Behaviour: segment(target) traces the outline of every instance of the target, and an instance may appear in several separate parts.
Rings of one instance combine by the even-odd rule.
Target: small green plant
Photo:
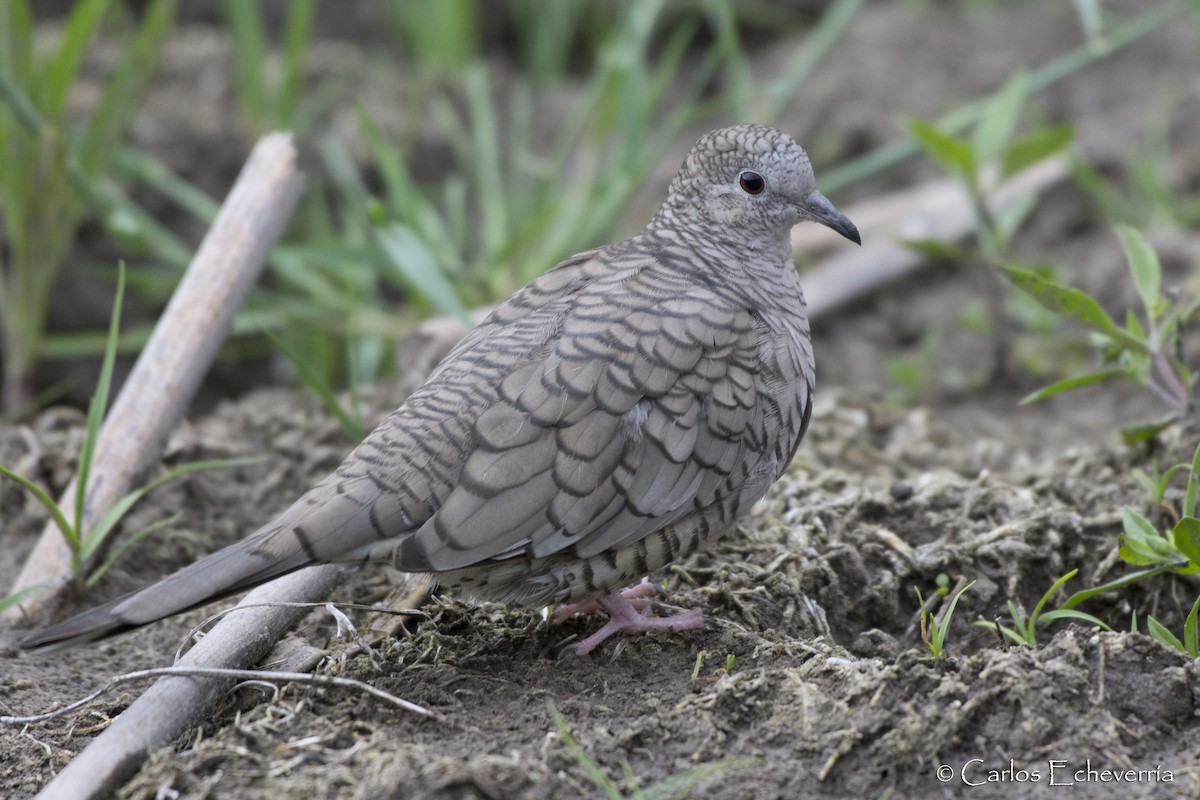
[[[971,581],[960,588],[951,596],[940,621],[927,608],[919,588],[914,586],[920,608],[920,619],[921,637],[933,657],[939,657],[944,653],[945,639],[951,623],[957,603],[963,594],[976,583]],[[943,595],[943,589],[939,587],[939,595]]]
[[[1019,137],[1015,135],[1033,84],[1029,75],[1018,74],[984,104],[969,135],[955,135],[930,122],[916,118],[908,120],[909,133],[925,153],[965,187],[974,222],[974,237],[970,243],[960,246],[936,239],[910,240],[909,246],[940,260],[977,265],[990,271],[989,279],[1008,258],[1009,245],[1020,226],[1036,205],[1037,197],[1032,193],[1018,198],[997,209],[991,199],[993,188],[1065,150],[1074,136],[1071,126],[1040,126]],[[991,332],[994,353],[990,371],[974,376],[958,376],[959,384],[982,384],[1007,371],[1011,319],[1020,316],[1002,292],[987,291],[985,312],[963,325]],[[938,376],[939,348],[942,331],[933,339],[924,340],[916,374]],[[925,387],[946,384],[939,376]]]
[[[1150,472],[1135,467],[1131,472],[1134,478],[1147,492],[1156,504],[1163,504],[1166,491],[1176,473],[1189,469],[1189,464],[1185,463],[1174,464],[1161,473],[1156,462],[1152,464]]]
[[[1146,517],[1129,507],[1122,508],[1123,526],[1118,538],[1120,555],[1129,565],[1146,567],[1097,586],[1075,592],[1053,614],[1069,611],[1079,604],[1107,592],[1116,591],[1165,573],[1192,574],[1200,573],[1200,521],[1195,515],[1198,489],[1200,489],[1200,447],[1198,447],[1191,463],[1186,492],[1179,521],[1167,532],[1160,532]],[[1032,625],[1018,624],[1017,631],[1024,634],[1033,632]],[[1076,573],[1072,571],[1052,587],[1051,592]],[[1018,617],[1010,602],[1010,612],[1016,621]]]
[[[232,37],[235,84],[238,92],[238,102],[246,133],[254,137],[275,130],[288,130],[300,137],[304,136],[331,105],[334,97],[331,85],[318,87],[315,91],[305,89],[305,62],[310,49],[316,5],[315,0],[294,0],[285,6],[278,58],[274,56],[266,31],[261,4],[239,0],[226,0],[222,3],[225,18]]]
[[[1014,643],[1034,647],[1037,643],[1037,632],[1040,625],[1063,619],[1077,619],[1110,631],[1110,627],[1095,616],[1075,610],[1071,606],[1079,602],[1080,593],[1075,594],[1059,608],[1048,611],[1043,610],[1053,595],[1078,573],[1078,568],[1064,575],[1054,582],[1039,600],[1032,613],[1027,616],[1011,599],[1006,603],[1013,625],[1012,627],[1001,625],[999,621],[977,620],[974,624],[985,629],[997,630]],[[1088,597],[1093,596],[1096,592],[1089,589]]]
[[[1200,658],[1200,621],[1197,616],[1200,611],[1200,597],[1198,597],[1185,619],[1183,631],[1184,637],[1182,641],[1152,616],[1147,616],[1147,631],[1151,637],[1162,643],[1188,655],[1193,658]],[[1137,633],[1137,622],[1135,614],[1131,628],[1131,632]]]
[[[1150,567],[1149,573],[1155,574],[1169,570],[1181,574],[1200,574],[1200,518],[1196,517],[1197,492],[1200,485],[1200,445],[1193,456],[1180,517],[1169,532],[1161,532],[1144,516],[1129,506],[1122,508],[1123,531],[1119,536],[1120,556],[1130,565]]]
[[[566,722],[552,700],[547,700],[547,708],[561,741],[586,775],[594,781],[607,800],[651,800],[684,797],[701,781],[719,777],[752,766],[758,759],[744,757],[722,759],[692,767],[669,776],[655,784],[642,789],[627,760],[621,760],[625,781],[630,790],[628,794],[623,793],[620,787],[583,749],[574,739]]]
[[[724,666],[713,671],[715,676],[727,676],[732,674],[736,659],[734,654],[731,653],[726,655]],[[691,675],[691,680],[695,681],[698,679],[705,660],[710,654],[705,650],[701,650],[697,654]]]
[[[1166,427],[1194,411],[1193,391],[1196,377],[1181,357],[1183,328],[1200,312],[1200,296],[1180,301],[1162,289],[1161,268],[1157,255],[1138,230],[1122,225],[1115,228],[1128,263],[1132,279],[1143,306],[1142,319],[1130,309],[1124,325],[1117,324],[1096,300],[1081,290],[1060,284],[1040,272],[1009,265],[1000,267],[1013,283],[1031,294],[1048,309],[1074,318],[1089,327],[1101,347],[1100,369],[1061,380],[1027,396],[1022,403],[1032,402],[1086,386],[1113,380],[1132,380],[1146,387],[1167,404],[1169,412],[1163,419],[1122,429],[1123,438],[1130,444],[1150,439]]]
[[[117,289],[98,384],[88,408],[85,436],[79,460],[73,509],[65,510],[43,489],[31,480],[0,464],[0,474],[16,481],[36,498],[48,511],[66,541],[71,553],[71,568],[75,578],[76,589],[81,591],[94,585],[128,549],[152,533],[172,524],[173,518],[158,521],[131,534],[98,566],[92,567],[119,522],[142,497],[161,485],[193,472],[224,468],[255,462],[256,458],[207,460],[182,465],[133,490],[120,499],[89,529],[84,530],[84,511],[86,504],[86,493],[101,425],[106,412],[116,354],[125,284],[125,271],[122,263],[118,268]],[[41,587],[30,587],[22,592],[11,594],[0,601],[0,610],[16,603]]]
[[[0,229],[5,246],[0,248],[0,328],[4,369],[0,406],[9,413],[26,408],[32,395],[29,375],[41,355],[51,288],[74,239],[74,232],[90,214],[101,216],[110,227],[118,223],[112,215],[111,192],[102,185],[123,136],[152,77],[157,60],[175,17],[177,0],[149,3],[138,27],[127,39],[118,63],[105,80],[95,109],[87,120],[75,123],[69,104],[89,44],[103,23],[132,23],[120,4],[105,0],[80,0],[67,14],[60,39],[53,48],[35,47],[34,23],[28,0],[8,0],[0,4],[0,179]]]

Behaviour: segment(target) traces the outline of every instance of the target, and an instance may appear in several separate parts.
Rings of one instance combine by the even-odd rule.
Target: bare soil
[[[357,678],[437,712],[426,721],[349,689],[247,686],[234,690],[206,723],[155,754],[119,793],[120,797],[554,798],[603,795],[585,767],[593,761],[623,793],[642,790],[681,797],[1200,797],[1200,665],[1146,636],[1059,623],[1042,628],[1036,648],[1003,642],[989,621],[1008,622],[1007,600],[1029,610],[1058,576],[1078,567],[1071,589],[1111,580],[1129,570],[1115,554],[1122,505],[1131,505],[1166,527],[1183,498],[1179,481],[1156,506],[1130,472],[1190,460],[1197,431],[1174,429],[1152,447],[1121,446],[1115,427],[1154,414],[1155,406],[1133,390],[1091,391],[1030,409],[1015,401],[1039,382],[1018,369],[985,390],[936,382],[920,388],[924,404],[905,410],[884,402],[886,363],[916,351],[923,329],[946,325],[941,374],[968,374],[986,361],[991,343],[954,322],[988,284],[964,272],[941,267],[873,299],[815,331],[820,390],[812,427],[795,463],[735,536],[659,575],[664,605],[705,609],[707,629],[611,641],[586,658],[557,658],[562,644],[598,625],[587,617],[552,626],[539,612],[437,598],[396,637],[371,634],[385,619],[362,611],[348,612],[372,649],[342,637],[328,612],[314,611],[295,636],[320,654],[316,672]],[[990,88],[1016,65],[1040,65],[1079,39],[1073,19],[1023,4],[976,13],[941,3],[870,6],[784,126],[838,155],[885,142],[903,113],[932,113]],[[297,391],[264,388],[223,402],[176,433],[163,466],[204,458],[261,454],[262,462],[225,472],[197,474],[158,490],[136,509],[125,529],[175,515],[170,531],[143,544],[65,614],[136,587],[256,528],[339,463],[351,445],[314,400]],[[1153,96],[1180,93],[1165,118],[1178,188],[1196,190],[1200,109],[1194,89],[1178,88],[1198,73],[1195,32],[1185,23],[1156,34],[1046,93],[1045,116],[1076,123],[1086,153],[1101,160],[1125,155],[1142,144]],[[108,642],[56,656],[21,654],[12,644],[24,631],[0,631],[0,714],[27,714],[65,704],[124,671],[168,664],[188,629],[226,602]],[[1019,241],[1024,256],[1054,261],[1116,309],[1133,302],[1116,241],[1077,188],[1047,195]],[[31,797],[134,698],[137,687],[122,687],[75,715],[21,728],[0,728],[0,796]],[[60,492],[73,472],[83,418],[78,412],[53,408],[28,426],[0,428],[0,461]],[[1194,579],[1170,576],[1092,600],[1084,607],[1120,632],[1150,614],[1178,634],[1200,588]],[[0,481],[0,585],[7,585],[46,520],[43,510],[12,483]],[[931,658],[921,642],[915,586],[936,605],[939,574],[954,587],[975,581],[959,603],[942,658]],[[1196,292],[1196,239],[1156,235],[1168,281]],[[384,603],[396,576],[375,568],[349,575],[336,600]],[[403,399],[397,383],[369,391],[366,407],[379,418]],[[765,70],[793,41],[764,45],[755,68]],[[552,717],[552,706],[585,756],[575,755]],[[878,184],[920,179],[920,168],[908,167]]]

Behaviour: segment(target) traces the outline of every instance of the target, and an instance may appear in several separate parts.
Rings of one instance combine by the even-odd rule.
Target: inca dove
[[[431,573],[437,582],[478,598],[536,605],[575,603],[597,598],[612,619],[601,631],[576,646],[584,653],[612,633],[702,626],[698,612],[665,618],[651,617],[645,604],[613,591],[713,542],[763,495],[792,458],[810,419],[815,369],[803,295],[791,258],[789,229],[800,220],[814,220],[859,243],[856,227],[816,190],[808,156],[790,137],[774,129],[747,125],[713,131],[694,145],[651,223],[631,239],[569,258],[511,297],[449,354],[425,384],[373,431],[333,473],[256,533],[143,589],[36,633],[22,642],[25,647],[78,643],[137,627],[310,565],[330,561],[391,560],[400,571]]]

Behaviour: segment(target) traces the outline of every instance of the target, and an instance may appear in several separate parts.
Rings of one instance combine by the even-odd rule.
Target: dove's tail
[[[373,501],[345,490],[339,495],[324,482],[309,492],[273,522],[243,540],[234,543],[146,587],[33,633],[19,643],[24,649],[62,650],[130,630],[254,587],[308,565],[338,561],[380,560],[389,556],[393,542],[381,537],[374,527],[362,522],[371,516]]]

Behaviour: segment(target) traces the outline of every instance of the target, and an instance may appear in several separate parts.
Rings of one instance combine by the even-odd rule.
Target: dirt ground
[[[314,611],[295,636],[322,654],[315,672],[359,679],[437,712],[437,720],[421,719],[347,688],[239,687],[206,723],[151,758],[119,793],[122,798],[548,798],[604,796],[587,769],[592,762],[626,795],[640,787],[647,797],[857,798],[1200,797],[1200,665],[1145,636],[1058,623],[1045,627],[1035,648],[1013,646],[974,621],[1007,621],[1007,600],[1030,609],[1056,578],[1078,567],[1072,590],[1112,579],[1128,570],[1115,553],[1121,506],[1130,504],[1164,526],[1183,497],[1181,481],[1155,506],[1130,472],[1190,460],[1198,432],[1175,428],[1150,448],[1121,446],[1115,426],[1152,415],[1156,407],[1133,390],[1089,391],[1040,406],[1018,408],[1016,400],[1040,382],[1019,373],[986,391],[926,385],[921,405],[905,410],[885,402],[887,361],[916,351],[922,329],[946,323],[944,370],[966,371],[989,353],[987,338],[953,325],[957,313],[986,285],[951,268],[929,271],[816,328],[819,393],[811,430],[790,470],[733,537],[659,575],[664,605],[705,609],[707,629],[611,641],[586,658],[557,658],[562,643],[598,625],[586,617],[551,626],[539,612],[437,598],[397,637],[370,637],[382,620],[365,611],[348,612],[374,651],[340,638],[330,614]],[[1073,16],[1051,16],[1028,3],[970,14],[941,3],[871,5],[782,125],[802,140],[839,136],[848,153],[888,141],[903,114],[931,114],[992,88],[1014,65],[1040,65],[1079,39]],[[127,529],[177,514],[171,533],[148,540],[74,610],[130,590],[254,529],[336,465],[351,446],[315,400],[298,391],[262,389],[217,404],[174,436],[163,465],[226,456],[265,455],[257,464],[192,476],[158,490],[135,510]],[[1050,90],[1041,102],[1046,118],[1076,123],[1083,153],[1104,163],[1141,147],[1153,120],[1164,122],[1177,151],[1171,164],[1178,188],[1195,192],[1200,170],[1196,37],[1180,22]],[[24,631],[0,631],[0,714],[33,713],[71,701],[120,672],[168,664],[182,636],[218,604],[98,645],[58,655],[21,654],[12,644]],[[1068,273],[1116,310],[1133,301],[1117,242],[1077,188],[1050,192],[1018,241],[1023,255],[1075,267]],[[31,797],[137,695],[139,687],[122,687],[72,716],[21,728],[0,728],[0,797]],[[73,472],[83,415],[54,408],[28,426],[0,428],[0,461],[60,492]],[[1149,613],[1177,634],[1200,587],[1193,578],[1171,577],[1142,584],[1083,606],[1120,632]],[[9,481],[0,484],[0,585],[8,585],[45,521],[41,507]],[[914,586],[931,598],[939,574],[956,586],[975,581],[958,606],[943,658],[931,658],[921,643]],[[1196,238],[1155,234],[1168,281],[1196,292]],[[359,603],[384,602],[397,576],[378,568],[352,573],[335,599]],[[378,418],[402,399],[397,384],[375,387],[363,399]],[[764,44],[755,65],[766,72],[794,41]],[[933,174],[912,165],[885,180],[898,184]],[[552,717],[551,704],[584,755],[576,755]],[[1159,115],[1164,96],[1180,98]]]

